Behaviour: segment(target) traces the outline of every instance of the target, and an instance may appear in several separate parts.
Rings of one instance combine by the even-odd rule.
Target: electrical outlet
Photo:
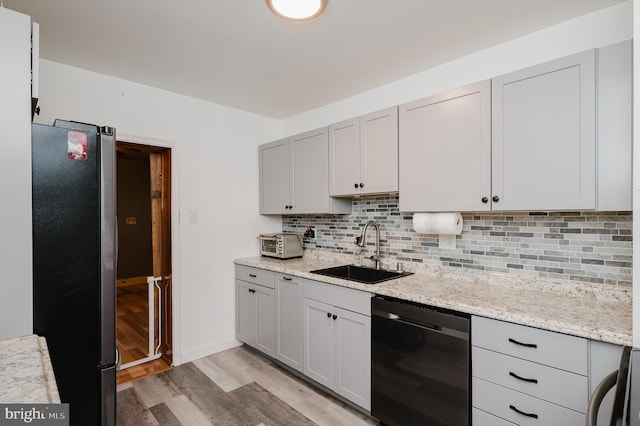
[[[304,233],[304,237],[311,238],[315,238],[315,228],[308,226],[305,229]]]

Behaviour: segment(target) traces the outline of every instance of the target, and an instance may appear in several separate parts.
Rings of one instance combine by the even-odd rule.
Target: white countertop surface
[[[45,338],[34,335],[21,337],[0,341],[0,403],[60,403],[60,400]]]
[[[254,267],[393,297],[481,316],[621,345],[632,345],[632,314],[631,289],[599,284],[523,277],[510,274],[494,274],[450,268],[422,266],[415,274],[377,284],[366,284],[310,273],[311,270],[353,263],[354,256],[339,257],[328,254],[307,255],[303,258],[283,260],[264,257],[236,259],[233,263]]]

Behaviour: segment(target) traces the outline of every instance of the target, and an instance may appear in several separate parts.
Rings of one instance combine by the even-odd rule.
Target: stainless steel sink
[[[310,271],[311,273],[354,281],[366,284],[375,284],[413,274],[409,272],[400,272],[364,267],[353,265],[342,265],[334,267]]]

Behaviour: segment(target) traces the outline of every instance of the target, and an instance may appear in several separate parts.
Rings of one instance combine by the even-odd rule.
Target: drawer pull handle
[[[509,408],[521,415],[532,418],[538,419],[538,415],[534,413],[527,413],[522,411],[518,409],[513,405],[510,405]]]
[[[290,281],[292,281],[292,278],[283,276],[283,278],[282,276],[283,280]]]
[[[254,278],[256,278],[258,276],[254,274],[249,274],[249,277]]]
[[[537,348],[537,344],[523,343],[511,338],[509,338],[508,341],[515,344],[526,347],[531,348]]]
[[[512,372],[508,372],[510,376],[520,380],[523,381],[531,383],[538,383],[538,381],[537,379],[525,378],[518,375]]]

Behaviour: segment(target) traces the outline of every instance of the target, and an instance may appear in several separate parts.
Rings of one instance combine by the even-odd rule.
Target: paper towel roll
[[[413,220],[413,226],[416,233],[425,234],[440,234],[457,235],[461,234],[463,226],[463,221],[460,213],[414,213]]]

